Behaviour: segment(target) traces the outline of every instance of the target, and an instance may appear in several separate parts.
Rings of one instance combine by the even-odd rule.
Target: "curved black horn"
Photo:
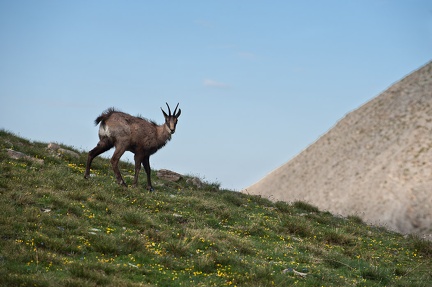
[[[169,116],[173,115],[171,113],[171,112],[170,108],[167,102],[166,101],[167,108],[168,106]]]
[[[178,103],[173,113],[174,117],[176,114],[176,112],[179,105],[179,103]]]

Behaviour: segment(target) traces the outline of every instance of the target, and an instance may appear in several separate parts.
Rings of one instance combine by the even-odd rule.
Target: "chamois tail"
[[[95,125],[98,125],[101,121],[102,123],[104,122],[110,117],[112,113],[116,112],[116,110],[114,108],[110,108],[105,111],[99,116],[94,120]]]

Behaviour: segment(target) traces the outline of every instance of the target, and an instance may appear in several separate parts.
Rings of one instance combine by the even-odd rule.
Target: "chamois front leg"
[[[147,176],[147,189],[150,191],[154,191],[154,190],[151,183],[151,172],[149,160],[149,156],[146,156],[142,162],[143,165]]]
[[[123,186],[127,187],[127,186],[122,177],[119,169],[118,166],[119,161],[125,150],[124,148],[117,148],[116,146],[116,149],[110,161],[115,175],[116,177],[117,183]]]

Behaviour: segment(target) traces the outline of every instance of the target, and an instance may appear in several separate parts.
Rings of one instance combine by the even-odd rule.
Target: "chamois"
[[[138,184],[138,176],[142,164],[147,175],[147,189],[153,191],[150,174],[151,171],[150,166],[149,157],[165,145],[171,139],[171,135],[174,134],[179,115],[182,113],[180,108],[177,113],[178,103],[172,115],[168,103],[166,103],[169,112],[168,116],[162,108],[161,109],[165,119],[165,123],[158,126],[155,122],[147,120],[141,117],[135,117],[125,113],[118,111],[113,108],[109,108],[96,118],[95,125],[100,123],[99,130],[99,141],[96,147],[89,151],[84,178],[88,179],[90,176],[90,169],[92,161],[95,157],[114,147],[116,148],[110,161],[118,184],[127,186],[123,179],[118,166],[118,162],[126,150],[134,153],[135,168],[135,172],[133,184],[136,188]]]

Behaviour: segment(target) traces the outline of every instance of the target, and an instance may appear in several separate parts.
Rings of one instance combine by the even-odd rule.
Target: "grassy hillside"
[[[219,190],[216,184],[208,184],[199,189],[184,179],[177,183],[160,180],[154,176],[156,192],[150,193],[143,188],[122,188],[116,184],[107,159],[95,158],[92,173],[96,175],[89,180],[83,178],[86,155],[82,153],[76,158],[67,153],[61,156],[48,152],[46,143],[32,142],[0,130],[0,286],[293,286],[432,286],[432,244],[413,236],[404,236],[364,224],[358,217],[340,218],[302,202],[291,204],[281,202],[273,203],[257,196],[250,196],[226,190]],[[14,160],[7,155],[7,148],[44,160],[43,165],[28,159]],[[133,167],[123,162],[120,169],[130,185]]]

